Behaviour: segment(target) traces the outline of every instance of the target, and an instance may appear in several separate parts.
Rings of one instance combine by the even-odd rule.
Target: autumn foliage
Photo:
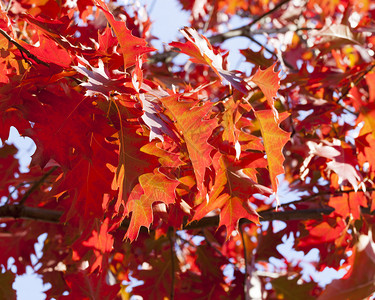
[[[147,14],[148,7],[97,0],[63,1],[14,0],[1,2],[0,17],[0,152],[0,299],[16,299],[12,284],[16,275],[24,274],[39,236],[46,233],[42,257],[33,267],[50,286],[46,299],[127,299],[134,294],[149,299],[362,299],[375,292],[374,198],[375,154],[375,22],[375,7],[372,1],[205,0],[179,1],[182,9],[191,13],[190,25],[175,33],[178,39],[158,51],[153,47],[157,34],[151,34],[152,22]],[[293,249],[306,255],[313,249],[319,250],[313,266],[318,273],[328,268],[347,270],[346,276],[325,286],[318,284],[317,277],[304,274],[303,262],[285,258],[280,247],[288,237]],[[20,172],[16,146],[6,143],[12,125],[23,136],[31,138],[36,146],[28,172]],[[240,72],[231,68],[222,43],[236,37],[246,38],[251,46],[239,50],[243,63]],[[248,21],[240,28],[228,28],[234,16]],[[289,192],[286,198],[280,190],[280,182],[288,182]]]

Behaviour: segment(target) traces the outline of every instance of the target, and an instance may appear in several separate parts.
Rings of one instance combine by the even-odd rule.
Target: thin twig
[[[7,32],[0,28],[0,32],[10,43],[14,44],[21,53],[22,57],[24,52],[28,57],[32,59],[39,64],[45,65],[45,66],[49,67],[49,64],[41,60],[34,55],[28,50],[22,46],[11,37],[9,36]],[[25,58],[26,61],[30,64],[32,63],[27,59]]]
[[[260,16],[256,18],[248,25],[246,25],[250,28],[251,27],[264,18],[269,15],[276,11],[280,8],[285,4],[289,2],[291,0],[284,0],[279,3],[272,9],[267,12],[266,12]]]
[[[45,181],[57,168],[57,166],[54,166],[39,179],[38,181],[34,182],[34,183],[31,187],[23,196],[19,202],[19,205],[23,205],[29,196]]]
[[[277,206],[278,210],[280,208],[287,207],[291,205],[299,204],[307,202],[313,200],[318,197],[320,196],[329,195],[336,196],[342,194],[346,194],[354,192],[365,192],[365,191],[361,190],[350,189],[348,190],[327,191],[324,191],[320,192],[301,198],[301,199],[286,203],[281,204]],[[273,207],[268,209],[260,211],[257,213],[261,214],[273,211],[275,211],[277,207]],[[370,191],[375,191],[375,188],[366,188],[366,193],[367,192]]]
[[[373,63],[364,70],[363,74],[356,79],[353,83],[354,86],[356,86],[363,80],[366,75],[374,69],[375,65],[374,61]],[[352,87],[353,86],[349,85],[348,86],[347,85],[342,93],[341,91],[341,95],[335,102],[337,103],[344,99],[350,91]],[[345,108],[345,110],[355,115],[359,115],[355,112],[353,112]]]
[[[352,87],[351,85],[347,85],[341,93],[341,96],[336,100],[335,101],[336,104],[341,106],[343,109],[343,110],[356,116],[360,115],[356,112],[354,112],[349,109],[341,104],[340,101],[344,99],[348,94],[350,91]],[[364,78],[370,71],[372,71],[375,66],[375,63],[373,63],[373,64],[367,67],[361,76],[358,77],[353,83],[354,86],[357,86]]]
[[[3,218],[27,219],[46,222],[55,223],[59,223],[59,220],[63,214],[63,212],[54,210],[47,209],[36,207],[29,207],[21,205],[4,205],[0,207],[0,217]]]
[[[17,191],[18,191],[19,188],[28,184],[30,183],[27,182],[23,182],[14,187],[13,191],[8,194],[10,195],[8,195],[6,200],[4,204],[6,205],[9,204],[11,198],[13,194]]]
[[[209,238],[207,238],[206,230],[204,229],[203,228],[202,233],[205,238],[205,241],[209,247],[213,249],[220,257],[225,257],[225,256],[218,248],[213,245]],[[236,265],[234,264],[233,264],[234,266]]]
[[[211,43],[223,42],[227,39],[234,37],[241,36],[250,36],[254,35],[251,31],[251,27],[261,20],[265,17],[271,14],[277,10],[283,5],[290,1],[291,0],[283,0],[272,9],[271,10],[256,18],[251,22],[248,24],[228,31],[224,33],[222,33],[212,36],[208,38]]]
[[[174,256],[175,258],[174,249],[174,241],[172,236],[173,232],[173,228],[171,226],[168,231],[168,237],[170,244],[171,262],[171,284],[170,299],[172,300],[174,299],[175,281],[175,267]]]
[[[316,219],[320,219],[324,215],[328,215],[334,211],[334,209],[330,207],[323,207],[325,208],[307,209],[300,210],[282,211],[264,211],[258,212],[259,216],[260,216],[259,221],[261,222],[278,220],[283,221],[303,220]],[[184,230],[198,229],[206,227],[218,226],[219,222],[219,217],[217,214],[216,216],[206,217],[198,221],[193,222],[183,226]],[[247,219],[241,219],[239,224],[248,223],[252,223]]]
[[[9,0],[6,9],[5,7],[5,12],[8,12],[11,7],[12,3],[13,0]]]
[[[248,298],[246,296],[247,292],[246,287],[246,282],[250,276],[248,272],[248,265],[247,252],[246,245],[244,237],[243,226],[241,223],[239,226],[239,231],[241,236],[243,248],[244,257],[245,265],[245,270],[243,286],[244,294],[244,299]]]

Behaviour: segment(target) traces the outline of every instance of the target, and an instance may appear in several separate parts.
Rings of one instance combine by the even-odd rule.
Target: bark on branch
[[[4,205],[0,207],[0,218],[30,219],[34,220],[54,223],[58,223],[63,213],[62,211],[57,211],[48,209],[33,207],[29,207],[21,205]],[[282,220],[280,221],[298,220],[319,219],[323,215],[327,215],[334,211],[334,209],[330,207],[324,208],[285,211],[274,211],[260,212],[260,222],[265,221]],[[219,216],[213,216],[211,217],[206,217],[198,221],[183,225],[183,229],[187,230],[207,227],[212,226],[218,226],[219,222]],[[125,219],[122,225],[123,227],[127,228],[129,224],[129,219]],[[246,219],[241,219],[240,223],[247,223],[251,221]]]

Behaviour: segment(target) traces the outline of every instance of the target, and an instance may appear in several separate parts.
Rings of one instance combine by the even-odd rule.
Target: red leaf
[[[147,173],[140,176],[139,179],[140,184],[135,187],[129,197],[129,199],[126,205],[126,213],[128,214],[132,211],[132,215],[128,230],[125,236],[131,241],[135,240],[137,237],[141,226],[144,226],[148,228],[153,221],[152,204],[155,202],[162,202],[168,205],[169,204],[175,203],[175,190],[179,183],[179,181],[167,179],[164,175],[160,174]]]
[[[44,35],[40,34],[39,37],[39,45],[38,47],[27,44],[23,42],[22,43],[23,46],[39,59],[45,62],[49,63],[53,63],[65,68],[69,67],[71,63],[71,58],[68,52],[64,49],[58,47],[56,43],[52,40],[45,37]]]
[[[109,220],[110,219],[106,218],[103,223],[98,226],[97,230],[92,232],[92,236],[88,240],[83,242],[82,245],[93,249],[95,257],[96,257],[95,261],[91,267],[91,271],[94,271],[98,266],[100,272],[102,267],[103,254],[111,252],[113,247],[114,239],[112,235],[108,233],[109,225]]]
[[[90,300],[92,299],[111,300],[116,299],[116,296],[120,290],[120,284],[110,285],[107,284],[106,279],[107,274],[104,272],[94,273],[89,275],[86,271],[79,271],[77,272],[68,274],[65,278],[66,282],[70,289],[68,296],[62,296],[61,299],[73,300],[78,299]]]
[[[249,199],[253,193],[260,191],[261,186],[257,184],[243,172],[244,168],[249,169],[255,164],[259,157],[253,154],[238,161],[230,161],[219,153],[214,156],[214,168],[216,172],[214,185],[211,187],[208,202],[204,201],[197,207],[192,221],[201,219],[210,212],[220,208],[220,222],[219,227],[225,224],[227,233],[227,240],[231,235],[232,231],[238,227],[238,222],[241,218],[245,218],[259,224],[258,213],[249,205]],[[261,191],[266,193],[267,191]]]
[[[181,52],[193,57],[192,62],[199,63],[209,65],[212,69],[218,76],[221,79],[225,78],[229,82],[239,91],[245,94],[248,92],[246,84],[240,77],[236,76],[236,72],[232,71],[225,70],[223,58],[220,53],[217,53],[213,48],[209,41],[204,36],[199,34],[195,29],[186,27],[179,31],[185,36],[188,41],[186,43],[174,42],[170,43],[169,45],[177,49]]]
[[[101,34],[98,33],[98,39],[99,45],[98,52],[104,54],[102,55],[108,54],[109,49],[117,45],[118,41],[117,40],[112,34],[111,29],[107,26],[103,33]]]
[[[112,183],[112,190],[118,190],[118,196],[114,211],[119,212],[121,205],[125,205],[132,190],[137,185],[139,176],[148,172],[151,172],[154,168],[154,157],[147,155],[139,150],[145,145],[147,145],[148,141],[147,137],[137,133],[138,126],[121,126],[120,132],[115,136],[119,138],[116,142],[119,147],[119,161],[117,167],[110,167],[115,173]]]
[[[124,67],[125,69],[134,65],[136,61],[139,56],[152,51],[154,51],[157,49],[146,47],[147,43],[144,39],[133,36],[130,31],[127,27],[125,22],[121,21],[116,21],[113,15],[109,11],[107,5],[101,0],[94,0],[94,3],[102,10],[115,33],[117,37],[119,43],[121,47],[121,53],[123,54],[124,62]]]
[[[326,289],[318,299],[319,300],[331,300],[342,299],[361,300],[370,296],[375,290],[374,280],[375,276],[375,245],[372,239],[372,233],[370,230],[368,235],[361,235],[355,249],[352,254],[354,257],[352,265],[347,274],[341,279],[333,280],[326,288]]]
[[[332,160],[326,163],[328,171],[329,169],[336,173],[339,177],[339,184],[346,180],[352,185],[355,190],[359,189],[358,188],[358,184],[361,180],[360,173],[354,168],[358,164],[357,157],[354,156],[351,148],[342,148],[342,142],[338,140],[334,140],[332,143],[324,140],[318,144],[312,141],[308,141],[307,144],[310,150],[310,156],[306,158],[304,163],[304,167],[308,167],[307,166],[313,156],[316,155]]]
[[[225,204],[221,210],[220,215],[220,220],[219,227],[225,224],[227,233],[227,240],[231,235],[234,230],[238,228],[239,219],[243,218],[247,219],[259,225],[259,217],[256,211],[249,205],[248,200],[244,200],[237,197],[230,197],[225,203]]]
[[[69,172],[57,182],[53,193],[62,195],[66,190],[69,194],[71,202],[61,202],[69,206],[62,220],[67,221],[74,216],[78,215],[82,217],[81,224],[96,217],[102,217],[104,211],[103,204],[105,194],[109,194],[112,192],[111,187],[111,178],[112,174],[108,168],[106,163],[114,162],[116,158],[113,145],[107,143],[101,135],[92,134],[91,139],[91,148],[93,152],[90,160],[85,158],[80,159],[70,172]],[[104,154],[108,162],[102,159]]]
[[[284,169],[283,165],[285,158],[282,152],[282,150],[285,145],[289,140],[290,134],[286,132],[279,127],[279,124],[288,117],[288,114],[286,113],[281,114],[279,121],[276,121],[273,112],[270,110],[265,110],[261,111],[256,111],[255,114],[259,122],[262,135],[263,141],[264,146],[267,157],[268,164],[268,168],[272,185],[274,192],[277,192],[277,188],[278,184],[277,176],[284,173]]]
[[[278,75],[279,75],[280,71],[278,72],[274,72],[275,64],[272,65],[265,70],[264,71],[259,68],[258,69],[256,73],[250,80],[257,84],[262,91],[266,98],[269,105],[273,110],[274,108],[274,99],[277,95],[277,91],[279,90],[280,86],[280,79]]]
[[[214,148],[209,144],[207,142],[211,135],[213,130],[217,127],[217,122],[215,119],[205,120],[204,119],[213,106],[211,102],[206,102],[198,107],[196,102],[186,101],[178,101],[179,95],[174,95],[162,99],[162,103],[172,115],[177,122],[177,128],[182,134],[186,143],[189,154],[189,157],[193,166],[198,188],[201,192],[205,191],[203,186],[205,171],[211,165],[212,161],[210,157],[210,153]]]

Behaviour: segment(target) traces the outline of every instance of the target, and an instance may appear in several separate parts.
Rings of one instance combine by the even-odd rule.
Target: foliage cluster
[[[31,138],[37,146],[27,173],[20,172],[16,147],[3,143],[0,149],[0,236],[0,297],[15,299],[15,292],[11,286],[16,274],[23,274],[35,251],[34,246],[39,236],[46,233],[42,256],[35,270],[51,287],[46,293],[48,299],[125,299],[135,294],[149,299],[363,299],[375,291],[374,215],[375,137],[374,2],[363,0],[306,1],[246,0],[180,0],[181,7],[190,13],[190,27],[181,29],[181,38],[158,51],[152,47],[156,37],[151,34],[152,23],[145,8],[136,3],[124,4],[99,0],[61,1],[13,0],[0,2],[0,139],[5,142],[13,125],[22,136]],[[278,247],[286,237],[293,237],[293,249],[308,254],[313,248],[319,251],[316,270],[348,268],[346,276],[323,288],[312,278],[303,277],[300,262],[286,260]],[[222,43],[236,37],[244,37],[261,48],[258,52],[252,47],[239,50],[250,72],[230,70]],[[291,192],[302,197],[298,200],[279,199],[277,192],[280,178],[287,181]],[[229,30],[228,23],[236,15],[249,22],[244,26]],[[184,65],[174,59],[178,54],[190,58]],[[138,286],[126,289],[131,280],[138,280]],[[17,273],[8,263],[11,256]]]

